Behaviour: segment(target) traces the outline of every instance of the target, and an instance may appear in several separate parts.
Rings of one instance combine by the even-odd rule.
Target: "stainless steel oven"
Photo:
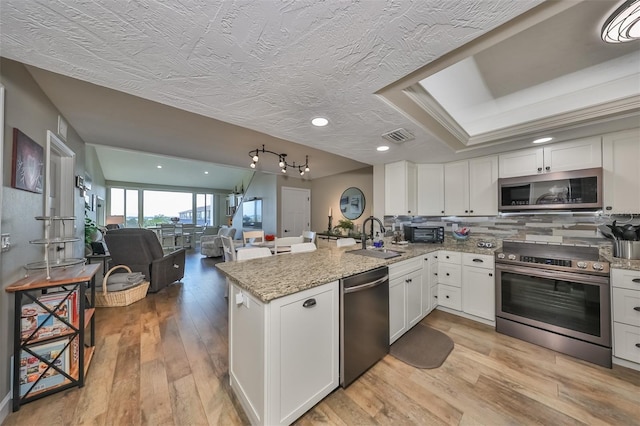
[[[496,253],[496,331],[503,333],[582,359],[611,368],[611,330],[610,307],[609,264],[600,260],[597,247],[536,244],[505,241],[501,252]]]

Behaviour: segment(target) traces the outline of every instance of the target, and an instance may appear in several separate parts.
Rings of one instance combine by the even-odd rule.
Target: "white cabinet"
[[[615,357],[638,364],[635,368],[640,370],[640,271],[625,270],[619,269],[611,269],[612,300],[613,336],[613,353]]]
[[[445,214],[444,202],[445,204],[444,185],[444,164],[417,164],[417,214],[427,216],[439,216]]]
[[[462,311],[461,274],[461,265],[462,253],[441,250],[438,254],[438,260],[437,264],[438,272],[438,305],[459,311]]]
[[[229,296],[229,372],[232,386],[252,424],[290,424],[339,386],[339,289],[337,281],[274,300],[265,304],[233,284]]]
[[[489,255],[480,255],[469,253],[462,253],[462,309],[465,313],[489,320],[490,321],[495,321],[495,289],[494,266],[494,257]]]
[[[389,309],[390,331],[390,342],[391,344],[422,319],[422,257],[417,257],[389,265]]]
[[[422,317],[423,317],[430,313],[437,305],[437,252],[432,252],[423,256],[422,283]]]
[[[603,192],[604,208],[607,214],[640,213],[640,129],[636,129],[603,136]]]
[[[385,165],[385,215],[416,215],[416,165],[407,161],[399,161],[401,162],[390,163]]]
[[[578,140],[547,145],[540,147],[499,154],[499,178],[533,175],[540,173],[554,172],[602,167],[602,150],[600,136]]]
[[[491,156],[444,164],[445,215],[455,215],[460,216],[471,215],[490,216],[498,214],[498,189],[497,185],[498,175],[498,156]]]

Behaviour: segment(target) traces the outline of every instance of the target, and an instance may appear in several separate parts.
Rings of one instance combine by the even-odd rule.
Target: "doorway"
[[[283,187],[281,193],[282,197],[281,212],[282,210],[281,233],[281,237],[294,236],[300,236],[304,230],[310,230],[310,189]]]

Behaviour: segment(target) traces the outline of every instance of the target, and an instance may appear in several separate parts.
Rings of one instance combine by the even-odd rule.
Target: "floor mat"
[[[454,343],[450,337],[443,333],[430,327],[419,323],[393,344],[391,345],[390,354],[400,360],[417,368],[430,369],[440,367],[454,347]]]

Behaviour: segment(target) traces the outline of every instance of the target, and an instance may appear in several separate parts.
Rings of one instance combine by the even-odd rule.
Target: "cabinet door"
[[[432,274],[432,267],[434,260],[433,256],[431,253],[424,256],[423,262],[422,275],[422,292],[421,296],[422,304],[422,313],[421,317],[426,316],[432,309],[432,299],[431,288],[435,280],[432,278],[436,278]]]
[[[445,213],[444,206],[444,164],[419,164],[417,167],[417,214],[428,216],[439,216]]]
[[[619,214],[640,213],[640,129],[605,135],[603,139],[603,192],[604,208],[607,213]]]
[[[385,215],[400,215],[415,214],[416,193],[416,171],[415,164],[405,161],[401,161],[395,163],[385,164]]]
[[[463,271],[462,298],[462,306],[463,312],[493,321],[495,321],[495,283],[493,270],[483,268],[464,266]]]
[[[274,401],[266,424],[290,424],[338,386],[339,354],[339,306],[338,283],[334,282],[280,299],[272,302],[271,311],[270,357],[274,362],[270,371],[274,376],[270,394]]]
[[[498,213],[498,187],[497,183],[498,177],[498,158],[494,156],[469,160],[469,214],[473,215],[488,216],[496,216]]]
[[[390,343],[392,343],[405,333],[408,328],[406,320],[406,306],[405,302],[406,296],[406,286],[404,280],[404,276],[390,280],[389,287],[389,316],[390,338]]]
[[[502,154],[499,155],[499,177],[503,178],[532,175],[543,172],[543,148],[530,148]]]
[[[469,215],[469,168],[468,161],[448,163],[444,165],[445,193],[445,215]]]
[[[405,277],[405,282],[407,289],[406,308],[408,328],[410,328],[422,319],[422,270],[412,272]]]
[[[602,154],[601,141],[600,137],[591,138],[548,145],[543,147],[544,153],[544,172],[554,172],[585,169],[590,168],[602,167]]]

